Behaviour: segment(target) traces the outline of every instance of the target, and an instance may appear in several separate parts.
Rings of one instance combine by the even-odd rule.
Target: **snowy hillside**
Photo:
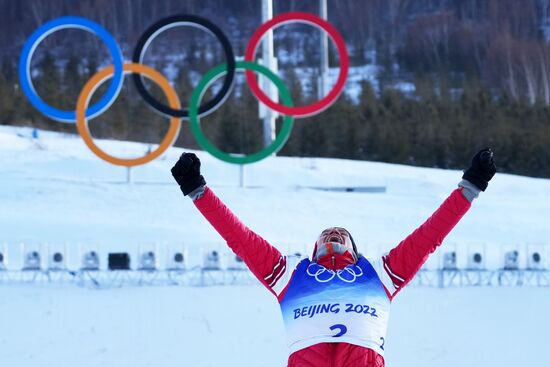
[[[190,245],[198,243],[219,242],[220,238],[197,213],[193,205],[182,195],[170,174],[170,169],[182,151],[173,148],[161,159],[132,170],[133,184],[126,184],[126,170],[103,162],[90,152],[79,137],[42,132],[38,145],[30,141],[30,130],[1,127],[0,134],[1,203],[0,230],[5,242],[49,242],[122,244],[133,245],[149,241],[160,242],[179,242]],[[203,152],[197,152],[202,161],[204,175],[208,183],[228,205],[252,228],[274,243],[297,250],[312,244],[321,229],[336,224],[348,227],[363,251],[380,247],[386,249],[398,242],[426,219],[456,186],[462,172],[377,163],[327,159],[273,158],[245,167],[246,188],[239,188],[239,167],[224,163]],[[447,243],[500,245],[509,244],[547,243],[550,233],[546,223],[550,213],[550,180],[498,174],[489,187],[475,203],[472,209],[447,239]],[[99,145],[112,154],[136,156],[144,153],[147,147],[142,144],[100,141]],[[314,190],[308,187],[361,187],[366,186],[386,186],[386,193],[335,192]]]
[[[177,287],[128,288],[100,290],[54,285],[0,285],[0,366],[284,366],[287,357],[282,324],[274,298],[259,286],[240,286],[199,288]],[[30,246],[66,246],[70,267],[78,267],[81,246],[97,246],[102,253],[113,250],[137,251],[141,246],[176,245],[187,248],[191,264],[200,262],[201,249],[223,249],[223,243],[173,181],[169,170],[182,150],[172,149],[160,160],[132,170],[132,184],[126,184],[126,169],[105,164],[89,151],[79,137],[42,132],[38,141],[32,141],[30,129],[0,127],[0,247],[8,251],[8,266],[16,270],[21,266],[20,243]],[[332,225],[346,226],[353,235],[363,253],[372,257],[388,250],[424,221],[456,186],[462,173],[455,171],[332,159],[271,158],[245,168],[245,188],[239,187],[239,168],[219,161],[204,152],[197,152],[203,163],[203,173],[209,185],[243,221],[284,252],[309,252],[320,230]],[[550,334],[549,289],[527,288],[409,288],[394,301],[389,329],[386,360],[389,367],[550,366],[550,358],[545,350]],[[447,240],[443,247],[457,250],[462,263],[471,248],[481,248],[487,255],[489,268],[501,266],[503,250],[550,244],[550,180],[498,174]],[[145,153],[146,145],[102,140],[99,145],[112,154],[135,156]],[[387,191],[378,193],[326,191],[319,188],[359,188],[384,186]],[[549,266],[547,247],[543,260]],[[437,265],[438,253],[431,260]]]

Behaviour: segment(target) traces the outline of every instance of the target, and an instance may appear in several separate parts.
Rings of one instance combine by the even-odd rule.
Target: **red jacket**
[[[385,282],[383,281],[387,293],[390,300],[412,279],[430,255],[434,251],[472,205],[461,192],[462,187],[453,191],[431,217],[382,258]],[[279,298],[284,292],[276,284],[286,272],[286,258],[271,244],[248,228],[232,213],[207,186],[202,197],[194,201],[197,208],[226,241],[228,245],[245,263],[263,285]],[[384,358],[371,349],[345,343],[320,343],[295,352],[289,358],[288,367],[384,367]]]

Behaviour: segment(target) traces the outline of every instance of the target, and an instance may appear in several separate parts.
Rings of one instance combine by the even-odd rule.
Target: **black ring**
[[[236,66],[232,47],[229,41],[221,29],[207,19],[192,15],[183,14],[164,18],[155,23],[146,30],[140,38],[134,51],[132,63],[141,63],[143,55],[151,42],[156,36],[166,29],[171,28],[170,25],[189,25],[209,31],[220,41],[227,60],[227,72],[224,77],[223,85],[213,98],[199,106],[198,112],[201,117],[213,111],[222,103],[228,95],[233,84],[234,77]],[[184,118],[188,118],[189,113],[189,109],[183,109],[177,110],[165,105],[154,98],[145,87],[141,74],[133,73],[133,79],[139,93],[149,105],[150,105],[156,110],[168,116]]]

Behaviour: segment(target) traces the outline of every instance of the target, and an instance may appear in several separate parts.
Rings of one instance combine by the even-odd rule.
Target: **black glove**
[[[202,186],[206,185],[206,182],[204,178],[200,173],[200,166],[201,164],[199,159],[194,153],[183,153],[172,169],[171,172],[174,178],[179,185],[182,192],[186,196],[193,191]]]
[[[485,191],[488,185],[488,183],[496,173],[496,166],[493,157],[493,153],[490,148],[485,148],[477,153],[472,159],[471,165],[463,174],[462,178],[470,182],[480,189],[481,191]]]

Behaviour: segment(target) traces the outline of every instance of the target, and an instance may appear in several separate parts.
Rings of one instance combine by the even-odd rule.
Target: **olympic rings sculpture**
[[[347,283],[352,283],[356,281],[360,277],[363,275],[363,270],[358,266],[354,265],[350,265],[341,270],[335,271],[322,266],[316,263],[312,263],[306,268],[306,273],[310,276],[315,278],[317,282],[321,283],[325,283],[329,282],[336,277],[343,281]]]
[[[138,40],[131,63],[124,61],[121,51],[113,36],[99,24],[86,18],[74,16],[60,17],[47,22],[36,29],[25,42],[19,59],[18,72],[21,88],[31,104],[47,117],[65,123],[75,123],[79,133],[90,150],[100,158],[112,164],[130,167],[145,164],[160,156],[175,142],[179,133],[182,119],[189,121],[191,130],[201,147],[216,157],[229,163],[242,164],[253,163],[265,158],[281,149],[290,135],[295,118],[301,118],[318,114],[335,102],[344,89],[349,69],[349,57],[343,38],[331,24],[313,14],[301,12],[289,12],[278,15],[260,26],[253,34],[246,48],[244,61],[236,61],[231,44],[221,29],[207,19],[187,14],[171,16],[160,20],[149,27]],[[336,83],[326,96],[314,103],[304,106],[294,106],[289,92],[283,81],[269,69],[254,62],[255,53],[265,32],[283,25],[297,22],[315,26],[328,33],[337,48],[340,58],[340,69]],[[51,34],[61,29],[82,29],[99,37],[106,45],[113,60],[112,64],[97,72],[83,87],[77,99],[76,111],[61,110],[46,103],[37,93],[31,79],[31,61],[38,44]],[[209,141],[200,128],[200,119],[218,109],[232,90],[235,72],[245,70],[247,83],[257,100],[283,116],[283,124],[276,139],[268,146],[258,152],[244,156],[226,153],[217,148]],[[132,78],[140,95],[154,110],[170,119],[170,126],[166,135],[157,148],[143,157],[128,159],[115,157],[101,150],[94,142],[88,127],[88,120],[100,115],[116,100],[124,82],[124,76],[132,72]],[[206,73],[192,92],[188,108],[182,107],[179,97],[167,79],[154,69],[142,64],[146,52],[152,42],[160,33],[177,26],[192,26],[209,32],[220,42],[227,62],[217,66]],[[272,100],[260,89],[255,73],[261,73],[277,87],[283,104]],[[143,77],[148,78],[159,86],[167,98],[168,106],[157,100],[144,86]],[[211,99],[201,104],[202,97],[211,84],[220,77],[224,77],[222,86]],[[109,85],[105,93],[95,104],[88,106],[93,94],[101,84],[110,79]]]

